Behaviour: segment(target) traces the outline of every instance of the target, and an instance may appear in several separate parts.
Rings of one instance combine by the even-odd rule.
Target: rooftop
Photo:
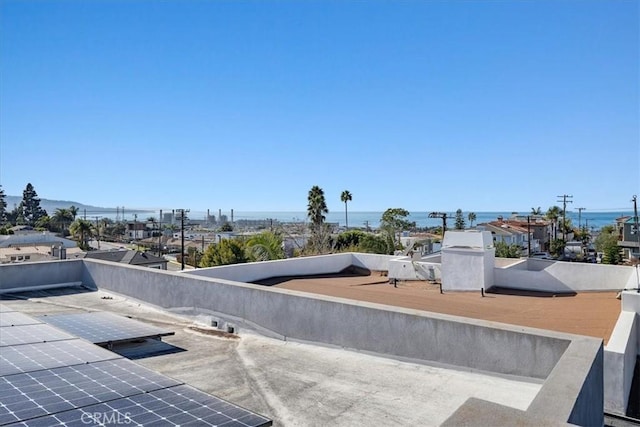
[[[397,288],[390,284],[388,278],[376,273],[368,275],[340,274],[273,278],[256,283],[273,285],[280,288],[414,309],[511,324],[568,333],[602,338],[606,343],[611,335],[621,310],[620,300],[616,299],[617,292],[613,291],[575,293],[565,294],[497,289],[483,298],[479,292],[446,292],[441,294],[438,285],[420,281],[398,282]]]
[[[541,388],[541,382],[399,361],[345,350],[272,339],[250,333],[238,335],[221,334],[195,322],[192,318],[175,315],[111,292],[60,289],[22,293],[17,298],[3,297],[2,304],[30,315],[73,313],[99,310],[128,316],[151,325],[175,331],[175,335],[162,338],[166,347],[156,355],[145,353],[143,343],[115,346],[114,351],[135,356],[136,363],[273,419],[275,425],[330,425],[341,426],[386,424],[405,425],[437,425],[442,423],[469,398],[473,397],[523,410],[527,408]]]

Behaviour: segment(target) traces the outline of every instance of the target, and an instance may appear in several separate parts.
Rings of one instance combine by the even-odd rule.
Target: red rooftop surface
[[[398,282],[397,287],[389,283],[389,279],[375,272],[369,275],[331,275],[288,278],[275,278],[261,282],[280,288],[408,308],[543,329],[602,338],[606,344],[609,339],[621,310],[621,301],[616,298],[617,292],[612,291],[569,294],[555,294],[498,289],[494,292],[486,293],[484,298],[480,292],[447,292],[440,294],[439,285],[416,281]]]

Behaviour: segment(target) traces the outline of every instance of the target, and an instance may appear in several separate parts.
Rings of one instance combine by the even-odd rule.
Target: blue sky
[[[522,211],[554,205],[559,194],[573,194],[574,205],[593,210],[629,207],[631,196],[640,192],[639,1],[194,1],[23,1],[0,0],[0,183],[8,195],[20,195],[29,181],[41,197],[112,207],[218,209],[245,211],[305,210],[308,191],[315,184],[324,189],[330,211],[341,210],[340,193],[347,188],[353,195],[350,211],[376,211],[398,206],[409,210]]]

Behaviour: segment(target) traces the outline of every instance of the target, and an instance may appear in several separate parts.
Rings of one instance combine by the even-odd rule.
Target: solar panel
[[[152,371],[125,359],[99,362],[12,375],[0,377],[0,425],[38,417],[122,398],[183,384],[177,381]]]
[[[26,325],[7,327],[2,328],[0,335],[0,347],[24,344],[29,344],[56,341],[77,338],[65,332],[51,326],[44,324],[35,324],[33,325]]]
[[[0,342],[4,343],[0,350],[0,425],[44,426],[59,425],[111,425],[116,424],[147,425],[153,422],[164,425],[207,425],[255,427],[272,425],[271,420],[218,398],[199,391],[180,382],[150,370],[84,340],[73,337],[45,323],[20,326],[5,326],[0,331]],[[40,340],[44,336],[47,342],[25,343],[30,340]],[[25,316],[6,320],[16,320],[34,319]],[[22,314],[17,311],[2,314]]]
[[[32,344],[18,345],[3,347],[1,351],[0,364],[0,376],[22,373],[73,365],[114,359],[122,357],[114,353],[79,339]]]
[[[40,324],[44,322],[27,315],[20,312],[0,312],[0,327],[7,327],[23,325]]]
[[[31,423],[27,421],[18,425],[82,425],[92,424],[96,425],[125,424],[133,426],[161,425],[172,426],[266,427],[272,425],[272,421],[243,408],[184,385],[180,385],[160,390],[111,401],[36,419]]]
[[[128,341],[146,338],[166,336],[175,334],[173,332],[153,326],[131,319],[106,312],[91,312],[89,313],[66,314],[43,316],[40,319],[65,331],[99,345]]]

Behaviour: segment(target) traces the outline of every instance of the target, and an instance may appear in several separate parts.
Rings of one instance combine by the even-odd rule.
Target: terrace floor
[[[479,292],[447,292],[440,294],[439,285],[416,281],[398,282],[396,289],[387,278],[375,272],[369,275],[346,274],[282,278],[273,278],[260,283],[281,288],[331,296],[466,317],[575,334],[602,338],[606,344],[614,328],[621,309],[621,301],[616,298],[617,292],[613,291],[570,294],[553,294],[499,289],[482,297]]]

